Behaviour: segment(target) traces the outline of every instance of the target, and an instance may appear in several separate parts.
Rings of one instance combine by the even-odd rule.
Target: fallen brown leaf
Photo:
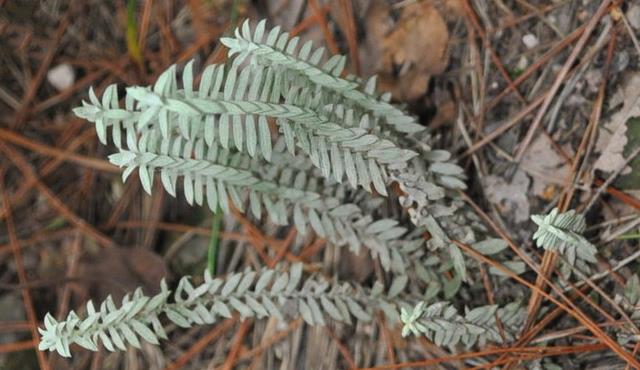
[[[391,91],[396,98],[406,101],[415,101],[426,93],[430,77],[435,74],[443,72],[448,62],[447,47],[449,39],[449,35],[446,23],[439,11],[428,2],[416,3],[408,5],[403,8],[399,18],[394,26],[391,18],[389,6],[381,2],[374,2],[367,15],[366,25],[367,37],[367,55],[360,59],[370,64],[364,71],[372,73],[379,73],[381,88]]]
[[[555,193],[555,185],[563,185],[570,173],[570,164],[560,155],[555,151],[550,140],[547,136],[541,135],[530,145],[521,162],[521,168],[529,174],[533,179],[533,183],[532,190],[534,194],[545,199],[549,200],[548,197]]]
[[[594,164],[593,168],[607,172],[613,172],[621,168],[625,162],[625,158],[623,152],[627,142],[627,121],[633,117],[640,117],[640,74],[633,74],[626,84],[613,95],[609,102],[609,106],[614,107],[622,103],[622,108],[612,115],[610,119],[601,127],[598,133],[598,139],[596,143],[596,151],[602,153]],[[625,174],[630,172],[630,167],[626,167],[622,173]]]
[[[389,71],[394,65],[399,66],[409,63],[417,70],[426,73],[433,74],[442,72],[446,66],[446,49],[449,36],[445,21],[437,10],[427,2],[410,4],[405,7],[395,28],[383,41],[383,46],[385,52],[384,68]]]

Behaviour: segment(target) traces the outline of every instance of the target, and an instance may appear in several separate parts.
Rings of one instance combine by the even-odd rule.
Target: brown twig
[[[87,168],[89,168],[110,173],[117,173],[121,172],[118,168],[107,161],[95,158],[88,157],[52,147],[27,138],[15,132],[6,129],[0,128],[0,140],[5,141],[28,149],[37,153],[53,157],[65,161],[69,161]]]
[[[294,26],[289,33],[290,33],[291,37],[297,36],[304,31],[309,28],[314,24],[318,22],[318,18],[317,13],[314,12],[314,14],[304,19]],[[324,5],[319,8],[319,12],[324,16],[325,16],[329,9],[329,5]]]
[[[347,363],[350,369],[354,369],[357,367],[355,361],[349,353],[348,349],[340,340],[337,336],[331,329],[326,326],[322,327],[332,339],[336,345],[340,353]]]
[[[515,161],[520,163],[536,131],[550,106],[553,99],[559,90],[571,68],[573,64],[603,16],[607,13],[611,0],[604,0],[586,25],[584,31],[558,74],[553,84],[547,93],[541,107],[529,128],[515,156]]]
[[[41,181],[27,160],[17,151],[7,146],[4,142],[0,141],[0,151],[4,153],[21,172],[24,177],[33,181],[34,185],[47,200],[51,206],[57,210],[61,215],[64,218],[83,232],[95,240],[104,247],[109,247],[114,245],[112,240],[97,230],[90,224],[70,210],[60,198],[43,183]]]
[[[279,332],[272,336],[271,336],[265,341],[259,345],[245,352],[239,356],[238,361],[242,361],[253,358],[256,359],[266,350],[278,342],[289,336],[292,331],[297,329],[302,323],[302,319],[299,318],[292,321],[288,326],[286,330]]]
[[[573,42],[584,32],[584,26],[579,27],[551,48],[549,51],[539,58],[520,75],[513,81],[513,86],[517,87],[518,86],[525,81],[536,71],[543,65]],[[490,101],[486,105],[484,109],[486,111],[490,110],[496,106],[501,100],[503,98],[513,91],[511,85],[509,85]]]
[[[72,228],[66,228],[66,229],[50,232],[41,232],[27,239],[22,239],[18,240],[18,243],[23,250],[26,247],[34,245],[44,241],[51,241],[71,235],[76,230]],[[9,243],[4,245],[0,245],[0,258],[4,254],[11,252],[11,246]]]
[[[485,46],[489,51],[491,59],[494,64],[508,85],[510,90],[515,92],[518,98],[522,103],[526,104],[526,98],[521,94],[512,80],[499,57],[493,48],[485,32],[482,27],[476,14],[468,0],[463,0],[461,3],[466,14],[471,23],[481,38]]]
[[[163,215],[162,210],[164,206],[166,197],[165,192],[161,191],[156,191],[152,193],[151,200],[151,204],[146,218],[149,222],[149,227],[145,229],[144,238],[143,237],[142,248],[145,249],[151,249],[157,233],[157,225],[160,221]],[[160,180],[158,178],[156,182],[157,184]]]
[[[73,96],[74,93],[89,86],[94,82],[104,76],[108,72],[105,68],[101,68],[88,74],[77,81],[71,86],[48,98],[38,103],[31,109],[30,113],[34,115],[38,114],[54,106],[63,102]]]
[[[52,62],[59,45],[64,35],[69,28],[71,9],[69,9],[61,21],[50,43],[50,46],[44,58],[40,63],[38,71],[26,90],[21,102],[21,108],[16,114],[13,124],[13,129],[19,129],[26,119],[29,112],[29,108]]]
[[[588,344],[584,345],[557,347],[537,347],[539,346],[530,347],[493,348],[476,352],[465,353],[420,361],[409,362],[356,369],[359,370],[371,370],[398,369],[408,367],[424,367],[467,359],[476,358],[505,353],[512,355],[525,354],[531,354],[538,358],[566,354],[592,352],[605,349],[607,348],[602,344]]]
[[[5,188],[5,172],[4,168],[0,168],[0,195],[6,216],[6,227],[13,253],[18,277],[20,284],[28,285],[28,281],[24,265],[23,257],[18,242],[12,212],[10,208],[9,198]],[[30,326],[33,346],[37,347],[40,341],[40,336],[38,332],[38,322],[29,288],[26,287],[21,289],[24,306]],[[47,370],[51,369],[42,351],[37,351],[36,354],[40,370]]]
[[[552,282],[545,278],[546,282],[564,302],[562,302],[553,296],[524,279],[499,263],[481,254],[468,245],[454,240],[453,242],[461,249],[475,259],[488,264],[503,272],[512,279],[534,291],[548,300],[552,302],[576,319],[597,337],[601,341],[628,363],[640,369],[640,361],[628,352],[593,322],[572,300],[565,296],[559,288],[555,286]],[[522,252],[518,253],[523,260],[528,258]],[[543,276],[538,268],[534,269],[539,276]]]
[[[640,200],[630,195],[611,186],[607,186],[605,190],[613,197],[624,203],[629,206],[634,208],[640,211]],[[594,185],[598,186],[602,186],[604,183],[604,181],[596,178],[594,181]]]
[[[144,4],[141,18],[140,23],[138,36],[138,40],[139,48],[144,56],[145,50],[147,37],[149,29],[153,4],[154,0],[144,0]]]
[[[329,50],[332,54],[338,54],[339,50],[336,42],[328,26],[325,14],[321,9],[316,0],[309,0],[308,3],[312,11],[315,15],[316,19],[322,30],[326,42]]]
[[[523,120],[527,116],[537,107],[541,104],[544,99],[545,95],[540,95],[519,112],[496,129],[468,148],[462,155],[463,158],[472,154],[483,147],[488,144]]]
[[[351,1],[347,0],[339,0],[340,12],[341,18],[339,23],[346,37],[349,50],[349,54],[355,75],[359,75],[361,70],[359,57],[357,37],[356,21],[353,12],[353,5]]]
[[[220,370],[232,370],[236,362],[244,339],[246,335],[251,324],[251,320],[244,320],[237,331],[233,340],[233,344],[225,362]]]
[[[388,361],[391,363],[396,363],[396,358],[394,348],[392,335],[389,329],[386,324],[384,316],[382,313],[378,313],[377,317],[382,338],[384,342],[387,353]],[[355,369],[355,364],[351,367]]]
[[[0,332],[23,331],[29,331],[31,328],[30,323],[27,321],[10,321],[2,320],[4,321],[0,321]]]
[[[580,180],[583,169],[578,170],[578,166],[581,158],[587,159],[583,155],[595,138],[595,134],[602,108],[606,86],[606,78],[608,74],[610,64],[613,58],[613,53],[615,46],[615,31],[612,31],[608,50],[607,59],[605,66],[605,74],[599,90],[598,96],[595,101],[589,123],[571,165],[570,175],[571,179],[566,182],[572,185],[567,187],[559,203],[559,209],[563,212],[568,209],[575,191],[575,184]],[[541,298],[533,291],[528,304],[528,318],[522,331],[528,330],[531,326],[539,309]],[[553,251],[545,251],[542,261],[542,270],[544,277],[548,276],[552,268],[555,265],[556,255]],[[537,276],[536,285],[542,288],[544,287],[543,276]],[[584,161],[582,166],[584,168]]]
[[[183,224],[160,222],[152,226],[148,221],[141,221],[131,220],[129,221],[123,221],[115,224],[115,229],[125,229],[148,228],[154,227],[159,230],[178,232],[182,233],[189,232],[203,236],[211,236],[211,228],[201,227]],[[245,234],[230,232],[224,232],[224,231],[219,234],[222,239],[246,242],[250,240]]]
[[[22,351],[33,348],[37,347],[37,344],[32,340],[25,340],[27,341],[14,342],[12,343],[0,344],[0,353],[8,353]]]
[[[165,367],[165,370],[177,370],[181,369],[192,359],[206,348],[213,342],[229,330],[237,320],[237,318],[230,318],[215,326],[209,333],[198,340],[186,351],[177,359]]]

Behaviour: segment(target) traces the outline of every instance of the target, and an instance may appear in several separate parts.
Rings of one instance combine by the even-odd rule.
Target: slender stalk
[[[230,29],[231,31],[235,29],[237,25],[238,15],[238,8],[239,0],[233,0],[230,18]]]
[[[616,238],[616,239],[621,240],[640,239],[640,233],[636,233],[634,234],[628,234],[622,235]]]
[[[127,3],[127,17],[126,36],[127,48],[130,56],[137,64],[141,66],[143,62],[142,54],[138,40],[138,34],[136,16],[136,6],[137,4],[136,0],[129,0]]]
[[[213,215],[212,227],[209,244],[207,264],[209,272],[213,276],[215,276],[216,272],[220,230],[222,221],[222,211],[218,208]],[[230,18],[230,30],[235,29],[237,25],[238,11],[238,0],[233,0]]]
[[[222,222],[222,218],[223,212],[218,208],[213,216],[212,227],[209,244],[208,253],[208,269],[211,275],[215,276],[216,272],[219,241],[219,236]]]

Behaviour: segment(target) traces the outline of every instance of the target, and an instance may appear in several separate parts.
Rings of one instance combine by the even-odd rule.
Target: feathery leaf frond
[[[391,104],[384,98],[378,98],[374,95],[376,78],[371,79],[363,86],[355,78],[347,79],[339,77],[343,71],[346,58],[339,55],[331,58],[323,65],[319,65],[324,49],[318,49],[311,54],[312,44],[308,42],[298,49],[299,37],[289,38],[288,33],[280,31],[280,27],[273,28],[265,36],[265,27],[266,21],[262,20],[257,25],[255,31],[251,33],[249,21],[245,21],[243,25],[235,30],[235,38],[222,38],[221,42],[230,49],[229,56],[235,55],[235,64],[241,63],[249,57],[252,62],[281,67],[288,72],[293,72],[296,76],[307,80],[318,88],[323,98],[350,108],[370,112],[375,116],[381,118],[396,131],[404,134],[408,134],[422,131],[424,127],[415,122],[415,119]]]
[[[281,320],[286,316],[301,316],[309,325],[325,325],[326,318],[348,323],[354,318],[360,321],[370,321],[374,310],[382,310],[392,322],[398,321],[397,304],[402,301],[395,297],[404,287],[401,283],[385,292],[379,287],[374,290],[366,290],[346,283],[330,282],[317,278],[302,279],[302,264],[293,264],[288,273],[276,270],[248,271],[233,274],[224,278],[212,278],[206,271],[203,284],[194,287],[188,278],[184,276],[173,293],[162,281],[160,293],[152,297],[145,296],[140,288],[134,294],[125,296],[119,308],[109,296],[96,311],[90,300],[87,304],[85,317],[81,318],[72,311],[64,321],[57,322],[51,315],[46,315],[44,329],[39,329],[42,336],[39,349],[59,352],[61,356],[70,357],[70,346],[74,343],[96,352],[100,343],[109,351],[125,350],[127,345],[139,348],[141,339],[157,345],[160,339],[167,339],[161,320],[163,316],[180,327],[187,328],[195,324],[201,325],[214,323],[220,318],[228,318],[235,314],[244,317],[274,317]]]
[[[424,336],[439,346],[453,347],[459,343],[469,347],[479,343],[482,347],[487,342],[501,343],[505,340],[512,341],[519,325],[520,326],[527,315],[518,303],[512,303],[502,308],[495,305],[481,306],[466,312],[464,316],[458,313],[457,309],[447,302],[439,302],[428,305],[424,302],[419,302],[411,311],[401,308],[401,320],[404,325],[402,331],[403,337],[412,334],[418,336]],[[505,331],[506,338],[502,338],[496,324],[496,315],[508,330]]]
[[[393,256],[398,253],[392,247],[407,230],[396,221],[389,219],[372,219],[356,204],[342,202],[331,193],[338,186],[329,180],[319,181],[308,173],[310,168],[295,170],[297,160],[304,161],[304,157],[291,157],[276,146],[272,163],[264,163],[245,154],[224,149],[215,144],[207,147],[201,138],[195,141],[185,139],[177,134],[164,138],[155,131],[146,131],[136,145],[139,152],[123,150],[108,157],[113,164],[125,168],[123,175],[124,179],[137,169],[143,188],[150,194],[155,174],[159,172],[162,185],[169,194],[176,197],[179,181],[182,185],[184,196],[189,204],[208,205],[213,212],[219,207],[227,214],[233,205],[242,212],[249,209],[254,217],[260,220],[265,212],[276,225],[295,225],[302,236],[311,229],[320,236],[337,245],[348,245],[355,253],[363,246],[367,247],[374,257],[379,257],[385,270],[391,269]]]
[[[226,149],[233,147],[254,157],[259,151],[268,161],[271,151],[271,134],[267,119],[274,119],[284,137],[290,152],[294,154],[297,146],[309,156],[313,164],[320,169],[325,177],[332,177],[340,183],[345,176],[354,189],[359,186],[371,191],[371,186],[382,195],[387,195],[388,170],[398,170],[407,166],[407,162],[416,155],[414,151],[398,148],[393,142],[366,129],[368,116],[361,116],[359,126],[353,124],[353,115],[347,112],[338,114],[339,123],[332,121],[324,115],[322,102],[310,87],[289,86],[271,67],[248,66],[239,71],[235,65],[225,74],[223,66],[216,65],[207,67],[204,74],[216,77],[203,78],[197,93],[186,88],[178,89],[175,66],[170,68],[159,77],[153,88],[127,87],[126,101],[135,106],[135,110],[118,108],[116,88],[109,88],[103,97],[103,103],[93,99],[75,111],[79,116],[96,123],[96,128],[100,133],[101,141],[105,141],[107,126],[112,126],[112,134],[115,145],[120,148],[123,125],[129,147],[134,124],[138,133],[158,130],[164,138],[176,131],[189,140],[203,138],[207,146],[217,141]]]
[[[412,117],[390,103],[390,94],[375,94],[375,77],[365,83],[352,76],[342,77],[346,58],[336,55],[321,65],[322,51],[307,43],[297,50],[298,38],[290,39],[276,27],[267,33],[264,22],[259,22],[253,34],[247,22],[233,39],[224,39],[235,58],[223,65],[210,65],[205,68],[198,84],[194,85],[194,61],[187,63],[180,74],[174,65],[161,74],[152,86],[132,86],[127,88],[122,109],[115,85],[109,86],[100,100],[91,89],[88,101],[74,111],[77,115],[95,123],[100,141],[106,143],[109,136],[119,151],[110,157],[111,162],[123,168],[124,180],[137,169],[144,190],[150,194],[156,174],[168,193],[175,196],[181,191],[188,202],[228,212],[232,207],[261,219],[266,214],[275,225],[293,224],[302,235],[311,230],[335,245],[349,245],[354,252],[363,246],[380,259],[383,268],[396,274],[386,295],[396,301],[410,277],[416,276],[425,281],[436,280],[422,298],[435,296],[442,289],[447,297],[456,293],[467,278],[465,257],[451,239],[472,243],[477,240],[454,190],[465,188],[463,169],[451,161],[451,154],[445,150],[433,150],[425,143],[424,128]],[[392,184],[397,184],[401,194],[392,194],[408,212],[415,227],[410,236],[405,226],[361,200],[362,189],[387,197]],[[423,248],[448,255],[448,269],[453,269],[453,280],[440,280],[424,263]],[[193,314],[177,309],[164,312],[174,323],[186,325]],[[300,313],[307,322],[318,319],[313,301],[305,301],[300,304]],[[366,318],[367,310],[344,299],[350,311],[358,320]],[[397,315],[395,305],[382,303],[379,307],[390,316]],[[346,317],[340,303],[332,302],[343,315],[326,308],[331,318]],[[240,303],[229,302],[235,310],[245,316],[249,313]],[[65,342],[51,340],[49,344],[66,348]],[[379,284],[371,290],[371,295],[382,294]],[[109,302],[105,315],[117,311]],[[95,336],[108,346],[103,333]],[[329,303],[318,297],[323,306],[331,307]]]
[[[584,215],[578,214],[573,210],[560,214],[558,209],[554,208],[548,215],[532,215],[531,219],[538,225],[538,229],[535,233],[533,237],[536,242],[537,246],[549,250],[556,251],[567,257],[569,263],[573,265],[577,258],[593,263],[596,262],[595,254],[597,253],[597,249],[582,235],[586,228]]]

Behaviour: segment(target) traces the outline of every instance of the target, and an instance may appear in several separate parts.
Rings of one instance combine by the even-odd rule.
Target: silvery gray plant
[[[154,344],[167,337],[162,322],[165,318],[182,327],[211,323],[235,313],[242,317],[301,316],[309,325],[323,325],[327,318],[341,322],[368,321],[375,310],[382,310],[391,324],[402,320],[405,334],[424,335],[443,345],[451,346],[510,340],[523,320],[519,305],[477,307],[462,315],[448,302],[426,304],[442,290],[448,298],[456,294],[475,262],[467,261],[452,239],[473,245],[481,254],[498,255],[507,245],[499,239],[476,240],[486,231],[457,195],[465,186],[463,169],[454,163],[449,151],[430,148],[431,136],[414,118],[390,102],[390,94],[377,94],[375,76],[365,81],[344,73],[346,58],[338,55],[323,61],[323,49],[300,43],[278,27],[267,31],[263,20],[252,31],[247,21],[231,37],[220,40],[229,48],[230,61],[205,67],[196,87],[194,60],[185,65],[178,79],[178,66],[170,66],[152,86],[127,86],[122,107],[115,84],[107,87],[100,99],[91,88],[88,100],[73,113],[95,124],[100,142],[112,142],[118,150],[108,160],[123,169],[123,182],[136,170],[145,191],[151,193],[156,174],[167,192],[175,197],[180,191],[189,204],[207,205],[211,210],[229,212],[233,208],[281,226],[293,225],[302,236],[311,232],[337,246],[348,246],[354,253],[364,246],[392,277],[388,288],[378,282],[371,288],[303,274],[301,265],[258,271],[248,271],[214,279],[207,272],[201,285],[194,287],[185,276],[173,293],[163,281],[160,293],[150,298],[139,290],[124,299],[119,307],[109,298],[96,309],[90,301],[82,319],[72,311],[63,322],[47,314],[39,348],[69,356],[72,343],[96,351],[100,343],[109,351],[126,349],[127,345],[138,347],[140,338]],[[558,229],[550,219],[534,219],[541,227],[538,241],[561,252],[572,249],[558,246],[555,237],[570,245],[583,229],[562,221]],[[409,214],[409,224],[380,211],[384,197],[396,200],[400,211]],[[407,291],[408,280],[416,279],[428,285],[422,295]],[[494,328],[496,317],[506,323],[507,337],[498,336]],[[525,271],[521,261],[505,261],[516,270]],[[562,239],[562,225],[575,237],[570,240]],[[453,279],[443,279],[442,271],[450,271]]]

